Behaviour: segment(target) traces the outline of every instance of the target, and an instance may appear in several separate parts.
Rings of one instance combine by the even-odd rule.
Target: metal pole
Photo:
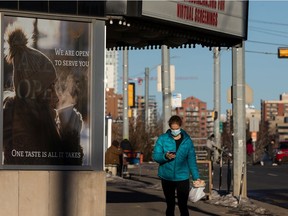
[[[219,166],[219,191],[220,191],[222,184],[222,174],[223,160],[222,156],[224,156],[222,154],[224,153],[221,151],[220,161]]]
[[[128,111],[128,51],[126,46],[123,50],[123,139],[129,139],[129,128]]]
[[[219,151],[218,149],[221,149],[221,145],[220,126],[220,112],[221,114],[220,105],[220,89],[221,85],[220,80],[220,52],[218,47],[214,47],[213,49],[214,67],[214,111],[216,111],[218,116],[216,120],[214,122],[214,127],[215,145],[219,148],[214,150],[214,161],[215,163],[218,159],[219,155]]]
[[[252,162],[253,166],[256,161],[256,153],[255,155],[256,147],[256,143],[253,139],[252,143],[253,147],[252,160]]]
[[[107,145],[105,149],[105,153],[107,149],[111,146],[112,142],[112,118],[110,117],[108,117],[106,118],[107,122]]]
[[[146,67],[145,70],[145,128],[146,132],[148,132],[149,126],[149,75],[150,71],[148,67]]]
[[[228,195],[230,193],[231,181],[231,159],[229,155],[228,154],[227,169],[227,191]]]
[[[167,123],[171,115],[171,95],[170,76],[170,60],[169,62],[170,56],[170,51],[166,45],[162,45],[162,61],[161,74],[162,88],[163,112],[163,132],[165,132],[169,129],[169,125]]]
[[[232,81],[233,103],[233,128],[234,132],[233,141],[233,196],[240,196],[241,181],[242,171],[242,163],[246,164],[246,145],[245,108],[245,74],[244,67],[245,63],[244,58],[245,49],[243,40],[242,46],[232,48]],[[245,197],[247,196],[246,178],[246,167],[245,165],[243,172],[244,173],[243,177],[242,196]]]

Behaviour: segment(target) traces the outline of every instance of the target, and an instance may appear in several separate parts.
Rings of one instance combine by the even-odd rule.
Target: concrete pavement
[[[141,166],[141,170],[137,165],[133,168],[129,168],[129,172],[132,174],[131,179],[121,178],[119,177],[107,178],[107,191],[106,214],[108,216],[161,216],[165,215],[166,205],[159,178],[157,176],[157,169],[158,165],[154,163],[145,163]],[[257,210],[249,213],[249,209],[247,210],[211,204],[206,200],[201,200],[196,203],[188,202],[190,215],[197,216],[210,216],[255,215],[264,215],[269,216],[284,215],[288,215],[287,209],[282,208],[265,203],[254,200],[252,200],[253,204],[258,206]],[[175,216],[180,216],[179,210],[176,205]]]

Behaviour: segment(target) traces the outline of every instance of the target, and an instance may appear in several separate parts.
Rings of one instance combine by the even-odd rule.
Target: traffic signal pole
[[[220,101],[221,103],[220,96],[220,86],[221,88],[220,81],[220,52],[218,47],[214,47],[213,49],[214,69],[214,112],[217,112],[217,116],[215,120],[214,121],[214,127],[215,145],[219,148],[214,150],[214,161],[215,163],[219,156],[219,152],[218,149],[222,149],[221,148],[221,144],[220,127],[220,112],[221,114],[220,105]]]
[[[123,50],[123,139],[129,139],[129,127],[128,110],[128,51],[126,46]]]
[[[145,69],[145,129],[147,133],[148,131],[150,122],[149,121],[149,78],[150,70],[147,66]]]
[[[246,141],[245,110],[245,74],[244,69],[245,63],[244,52],[245,54],[244,40],[242,46],[234,47],[232,49],[232,91],[233,101],[232,105],[233,115],[233,128],[234,132],[233,141],[233,195],[238,196],[240,201],[241,196],[246,198],[247,194],[246,169]]]

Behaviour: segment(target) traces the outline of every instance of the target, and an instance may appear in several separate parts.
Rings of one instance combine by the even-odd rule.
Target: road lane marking
[[[267,175],[272,176],[279,176],[277,174],[267,173]]]

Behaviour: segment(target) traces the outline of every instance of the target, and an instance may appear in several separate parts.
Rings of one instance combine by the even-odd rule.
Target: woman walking
[[[168,123],[170,128],[164,134],[160,135],[156,142],[153,153],[153,158],[159,165],[158,171],[158,175],[161,179],[162,186],[167,206],[166,212],[166,216],[174,216],[175,208],[175,189],[177,192],[178,205],[180,210],[181,216],[189,216],[188,206],[187,206],[190,187],[190,174],[192,174],[192,179],[195,181],[200,181],[195,152],[193,143],[189,135],[181,128],[182,124],[182,121],[180,117],[175,115],[169,119]]]

